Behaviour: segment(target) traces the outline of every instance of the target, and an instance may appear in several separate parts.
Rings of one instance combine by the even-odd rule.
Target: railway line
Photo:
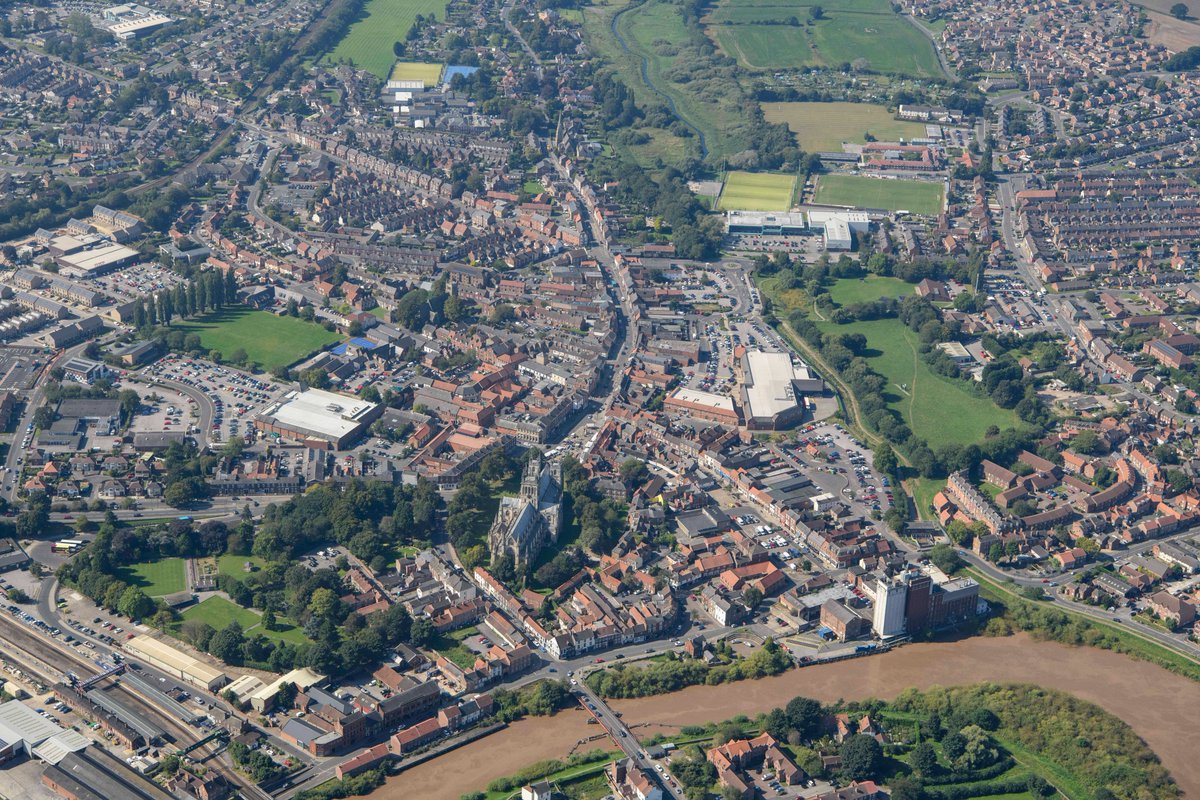
[[[31,675],[41,678],[46,685],[68,681],[68,673],[74,672],[83,680],[100,670],[99,664],[85,658],[68,646],[60,645],[9,614],[0,612],[0,636],[11,645],[3,655],[4,659],[17,665]],[[201,733],[167,714],[150,700],[117,681],[104,691],[116,693],[123,704],[152,721],[170,737],[177,748],[186,748],[202,738]],[[231,784],[241,789],[247,797],[268,798],[254,783],[226,764],[219,762],[207,765],[224,776]],[[219,754],[221,743],[213,741],[203,746],[189,755],[195,761],[210,762]],[[106,654],[96,651],[96,660]]]

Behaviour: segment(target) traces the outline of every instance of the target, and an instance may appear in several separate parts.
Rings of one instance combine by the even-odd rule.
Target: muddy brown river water
[[[612,703],[629,725],[685,725],[723,719],[739,714],[755,715],[801,694],[827,702],[875,697],[889,700],[907,687],[923,688],[986,681],[1031,683],[1065,691],[1098,705],[1126,721],[1152,747],[1188,797],[1200,798],[1200,737],[1195,732],[1195,721],[1200,712],[1200,684],[1151,664],[1106,651],[1039,641],[1024,635],[1004,638],[972,638],[960,642],[910,645],[885,654],[791,671],[776,677],[719,686],[698,686],[668,695]],[[523,720],[500,732],[398,775],[370,796],[374,800],[407,800],[411,798],[453,800],[533,761],[566,756],[579,739],[595,734],[596,726],[587,726],[583,712],[567,711],[553,717]]]

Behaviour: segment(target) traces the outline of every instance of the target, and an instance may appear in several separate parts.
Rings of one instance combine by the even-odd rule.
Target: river
[[[1035,641],[1026,635],[1001,638],[977,637],[953,643],[913,644],[882,654],[838,663],[802,668],[776,677],[719,686],[696,686],[673,694],[612,703],[629,725],[686,725],[763,712],[800,693],[827,702],[875,697],[889,700],[905,688],[993,681],[1030,683],[1066,691],[1096,704],[1126,721],[1154,750],[1188,797],[1200,797],[1200,752],[1193,734],[1196,714],[1200,711],[1200,684],[1156,666],[1107,651]],[[582,712],[567,711],[550,718],[523,720],[500,732],[394,777],[372,795],[372,800],[405,800],[411,797],[453,800],[533,761],[565,756],[579,738],[593,735],[596,726],[587,726]]]

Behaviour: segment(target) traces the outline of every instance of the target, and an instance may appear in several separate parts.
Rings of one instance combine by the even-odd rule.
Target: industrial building
[[[823,235],[827,250],[844,251],[853,250],[855,234],[868,232],[871,221],[867,213],[840,209],[810,209],[805,211],[781,212],[726,211],[726,232],[732,235],[799,236]]]
[[[38,714],[31,708],[16,700],[0,704],[0,763],[32,752],[34,748],[60,733],[64,729]]]
[[[72,278],[93,278],[107,273],[132,263],[139,257],[138,251],[117,243],[107,242],[90,249],[76,251],[55,257],[61,275]]]
[[[788,352],[747,351],[743,359],[744,380],[743,384],[745,423],[750,430],[776,430],[788,428],[798,423],[803,417],[805,410],[803,394],[821,394],[825,385],[803,364],[794,364]]]
[[[354,397],[317,389],[306,389],[288,393],[284,398],[266,410],[254,420],[255,427],[261,431],[296,440],[312,440],[329,443],[333,449],[345,449],[362,436],[370,425],[383,414],[384,406]]]
[[[741,422],[739,414],[732,398],[726,395],[683,387],[679,387],[664,400],[664,407],[673,412],[695,419],[736,426]]]
[[[90,747],[69,754],[56,764],[47,767],[41,776],[42,783],[67,800],[161,800],[172,800],[172,795],[135,771],[102,748]]]
[[[150,636],[142,635],[130,640],[125,644],[125,652],[130,656],[139,658],[156,667],[174,676],[211,691],[216,690],[229,681],[225,673]]]
[[[909,636],[956,624],[979,614],[979,584],[971,578],[950,578],[935,570],[937,581],[931,573],[915,568],[911,568],[892,577],[879,576],[876,581],[872,627],[875,634],[884,639],[905,635]]]
[[[102,13],[108,25],[108,29],[118,41],[126,41],[151,33],[172,21],[173,19],[144,6],[135,4],[126,4],[109,7]],[[109,210],[97,205],[98,209]]]
[[[295,669],[279,678],[275,681],[256,690],[245,697],[239,695],[239,699],[248,699],[256,712],[265,713],[272,708],[281,688],[286,684],[293,684],[302,692],[325,681],[325,676],[320,675],[307,668]]]

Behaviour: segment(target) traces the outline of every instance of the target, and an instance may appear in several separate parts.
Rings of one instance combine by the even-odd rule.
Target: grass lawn
[[[775,211],[784,211],[791,207],[791,200],[796,180],[795,175],[770,173],[753,173],[737,171],[727,173],[718,205],[718,210]]]
[[[914,285],[898,278],[872,275],[860,280],[851,279],[841,280],[831,287],[830,294],[834,302],[840,306],[858,303],[873,302],[885,297],[904,297],[914,293]]]
[[[544,185],[539,180],[534,179],[524,181],[522,188],[524,192],[535,196],[545,191]]]
[[[293,364],[306,356],[340,339],[338,334],[328,331],[321,326],[295,317],[277,316],[273,314],[240,306],[232,306],[195,320],[175,324],[171,327],[186,334],[198,334],[205,349],[219,351],[226,358],[239,348],[245,351],[249,361],[258,363],[265,370]]]
[[[433,641],[432,648],[463,669],[472,669],[478,655],[462,644],[463,640],[479,632],[475,626],[465,628],[438,635]]]
[[[816,324],[825,332],[862,333],[867,337],[866,357],[870,366],[887,380],[885,399],[902,417],[919,437],[926,439],[933,448],[945,443],[967,444],[981,442],[988,427],[994,424],[1002,429],[1019,424],[1015,413],[998,407],[987,398],[976,395],[960,382],[934,374],[920,357],[917,336],[898,319],[863,321],[842,325],[815,319]],[[839,305],[868,301],[887,296],[906,295],[912,291],[911,285],[898,279],[873,276],[865,279],[841,279],[830,286],[831,298]],[[776,282],[766,279],[760,282],[760,289],[771,297],[777,308],[812,310],[803,291],[796,290],[780,293]]]
[[[118,572],[118,577],[127,583],[141,587],[146,594],[152,597],[157,597],[183,591],[186,587],[184,568],[184,560],[180,558],[166,558],[158,561],[138,563],[121,568]]]
[[[931,42],[910,22],[894,12],[887,4],[872,0],[866,3],[836,2],[832,4],[820,3],[825,15],[819,20],[811,19],[812,0],[797,2],[774,0],[723,0],[707,19],[709,34],[726,54],[735,59],[745,68],[753,70],[772,70],[816,66],[835,67],[843,63],[865,62],[864,66],[880,72],[922,77],[941,77],[942,72]],[[794,17],[797,24],[786,24]]]
[[[266,630],[261,627],[261,615],[253,610],[244,608],[220,596],[213,596],[196,605],[185,610],[181,615],[184,621],[195,620],[205,622],[217,630],[221,630],[231,622],[236,620],[242,627],[247,636],[262,635],[271,640],[296,644],[303,644],[309,641],[302,629],[286,618],[277,617],[275,630]]]
[[[365,8],[366,16],[352,24],[347,33],[328,56],[331,61],[350,60],[359,67],[365,69],[382,78],[387,76],[394,61],[393,44],[397,41],[404,41],[418,14],[425,16],[435,14],[439,20],[444,20],[448,0],[369,0]]]
[[[867,337],[867,362],[888,381],[884,399],[908,422],[914,432],[935,448],[945,443],[968,444],[981,442],[988,427],[994,424],[1002,429],[1019,425],[1015,412],[997,407],[990,399],[972,393],[957,381],[934,374],[920,357],[917,335],[897,319],[883,319],[841,326],[831,323],[818,323],[823,331],[862,333]]]
[[[941,212],[943,204],[944,187],[941,182],[898,180],[851,175],[829,174],[820,176],[815,193],[815,202],[825,204],[852,206],[860,208],[876,208],[894,211],[905,210],[916,214],[935,215]]]
[[[256,612],[242,607],[224,598],[217,596],[213,596],[196,605],[184,610],[181,615],[184,621],[195,620],[205,622],[217,630],[221,630],[231,622],[236,620],[245,631],[259,624],[260,618]]]
[[[945,479],[922,478],[911,478],[906,482],[912,492],[913,500],[918,518],[925,520],[932,520],[936,517],[931,509],[934,496],[945,487]]]
[[[390,71],[390,80],[421,80],[427,87],[436,85],[441,77],[443,65],[420,62],[406,61],[397,61]]]
[[[244,569],[244,564],[249,561],[255,569],[262,569],[266,564],[265,559],[255,556],[244,556],[229,554],[223,554],[217,560],[217,573],[221,575],[241,580],[248,576]]]
[[[925,128],[923,124],[898,120],[883,106],[864,103],[842,102],[774,102],[762,104],[764,115],[768,122],[785,124],[796,136],[799,146],[809,152],[841,152],[843,142],[861,144],[867,142],[864,134],[869,133],[878,141],[894,141],[924,136]]]

